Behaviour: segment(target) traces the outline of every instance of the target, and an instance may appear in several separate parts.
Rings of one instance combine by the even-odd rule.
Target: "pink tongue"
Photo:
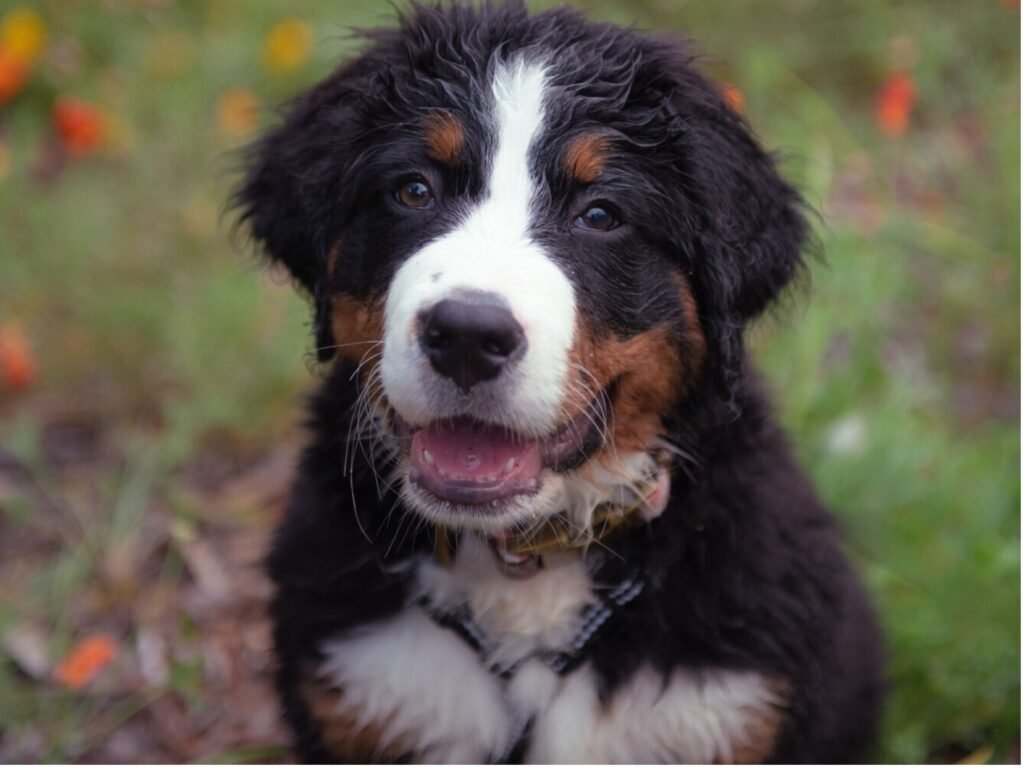
[[[419,468],[454,480],[492,482],[512,476],[535,475],[540,471],[538,443],[512,438],[503,428],[484,425],[466,418],[455,421],[433,424],[414,434],[411,448],[413,463]]]
[[[448,501],[465,505],[484,505],[512,496],[537,492],[540,486],[541,460],[540,444],[536,441],[517,440],[508,436],[504,430],[465,419],[431,425],[416,432],[412,437],[410,455],[412,466],[409,476],[411,482]]]

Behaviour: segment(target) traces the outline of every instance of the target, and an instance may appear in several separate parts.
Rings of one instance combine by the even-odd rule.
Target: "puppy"
[[[414,6],[394,28],[369,33],[365,51],[292,103],[283,122],[250,149],[248,173],[235,195],[242,219],[273,261],[284,264],[313,302],[317,355],[331,364],[310,408],[310,439],[269,558],[280,697],[299,758],[312,761],[527,762],[846,762],[868,757],[880,703],[880,645],[873,614],[828,517],[773,419],[744,350],[743,331],[801,271],[807,232],[800,199],[719,92],[676,44],[558,10],[532,15],[515,4]]]

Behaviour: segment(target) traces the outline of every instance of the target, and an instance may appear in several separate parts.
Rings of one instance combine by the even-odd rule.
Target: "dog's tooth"
[[[510,458],[505,466],[505,471],[510,472],[514,469],[515,465],[515,458]]]
[[[423,459],[426,464],[433,464],[434,460],[432,454],[426,449],[422,449],[422,455]]]

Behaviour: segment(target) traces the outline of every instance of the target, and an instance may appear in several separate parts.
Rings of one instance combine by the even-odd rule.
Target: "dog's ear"
[[[676,144],[683,173],[688,221],[680,236],[685,264],[696,295],[701,319],[726,398],[730,398],[743,363],[742,332],[749,321],[764,311],[803,270],[802,252],[810,236],[801,196],[781,178],[773,158],[763,150],[742,118],[726,101],[720,89],[692,65],[692,57],[675,45],[658,50],[661,74],[668,74],[668,106],[678,130]]]
[[[245,227],[269,259],[286,267],[304,293],[312,299],[314,307],[314,328],[318,357],[322,362],[332,356],[333,339],[330,327],[331,289],[328,272],[329,254],[351,204],[345,185],[354,163],[359,106],[367,91],[372,71],[364,56],[341,69],[287,105],[281,123],[247,148],[244,155],[245,175],[233,193],[232,204],[238,212],[238,225]]]

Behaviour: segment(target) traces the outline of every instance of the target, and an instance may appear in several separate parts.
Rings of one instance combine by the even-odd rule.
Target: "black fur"
[[[606,562],[597,578],[615,579],[617,569],[642,564],[649,588],[628,610],[628,620],[593,648],[591,659],[607,696],[643,662],[660,668],[721,666],[762,671],[788,681],[792,692],[786,727],[772,758],[780,761],[845,762],[869,757],[880,703],[881,654],[872,612],[840,548],[838,533],[791,455],[745,358],[742,330],[800,273],[807,231],[798,194],[779,177],[773,162],[680,46],[613,26],[585,22],[576,12],[560,9],[530,17],[515,3],[477,10],[466,6],[413,7],[398,29],[370,33],[368,50],[294,103],[284,122],[251,150],[251,170],[235,196],[246,221],[271,258],[284,263],[314,300],[320,358],[330,358],[329,298],[340,293],[364,300],[381,296],[400,263],[434,235],[445,231],[482,192],[492,128],[486,120],[488,82],[496,60],[528,49],[550,54],[557,86],[566,89],[548,116],[534,169],[548,181],[534,236],[564,263],[592,325],[626,337],[667,321],[682,331],[683,314],[670,276],[683,274],[694,292],[709,353],[700,380],[663,419],[667,435],[697,460],[674,473],[670,505],[662,516],[621,542],[628,563]],[[357,455],[353,478],[341,473],[357,391],[351,362],[338,359],[311,406],[312,441],[302,460],[286,520],[277,534],[268,566],[278,591],[272,607],[282,698],[302,759],[343,759],[326,753],[296,690],[323,639],[391,615],[403,606],[409,588],[397,565],[433,545],[400,514],[385,516],[398,500],[378,490],[365,458]],[[558,155],[572,135],[592,129],[609,130],[614,158],[598,184],[583,190],[559,173]],[[424,157],[418,127],[421,116],[438,107],[457,112],[467,135],[465,156],[452,168],[438,168]],[[415,217],[390,203],[390,190],[410,167],[430,178],[445,202],[429,217]],[[567,230],[563,223],[588,200],[616,199],[625,225],[604,237]],[[347,266],[328,279],[327,254],[340,238]]]

